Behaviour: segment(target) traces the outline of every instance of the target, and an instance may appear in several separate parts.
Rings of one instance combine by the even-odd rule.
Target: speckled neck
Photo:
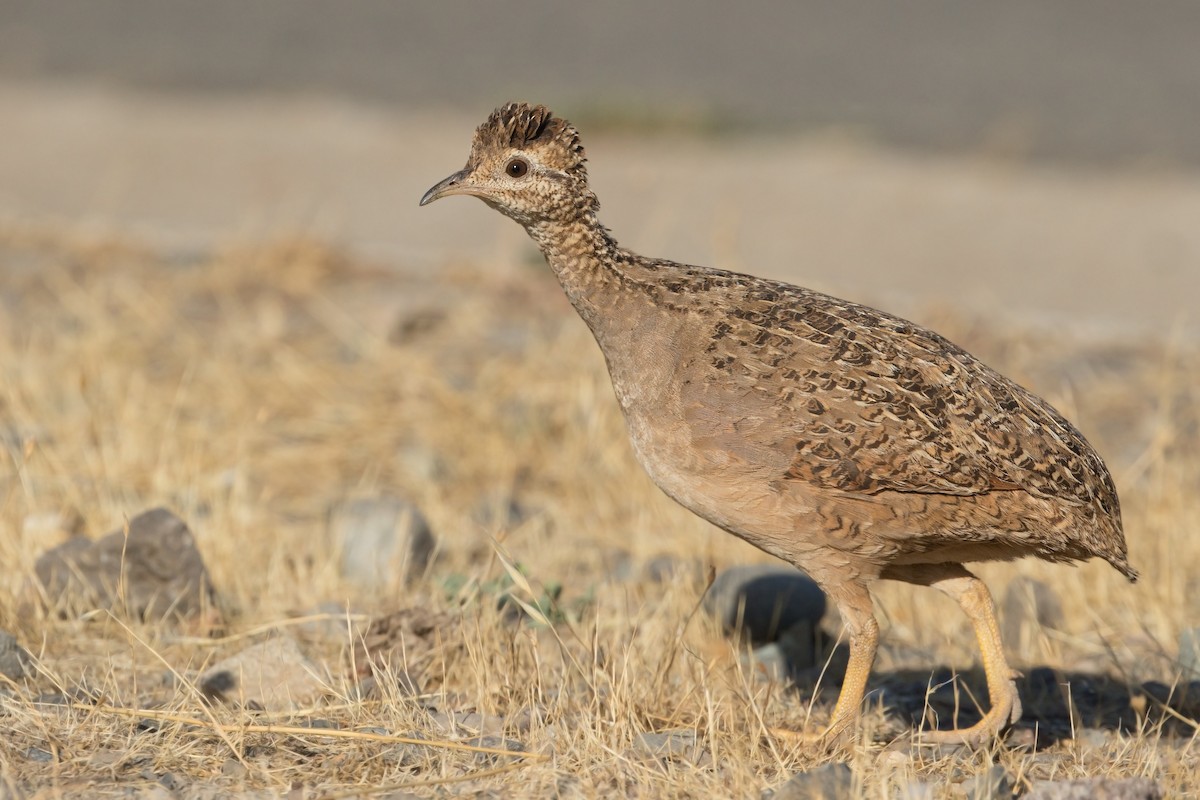
[[[614,306],[620,301],[621,288],[629,279],[623,264],[628,263],[624,253],[606,228],[600,224],[593,212],[565,221],[539,221],[526,226],[529,235],[537,243],[572,304],[597,336],[607,323],[611,323]]]

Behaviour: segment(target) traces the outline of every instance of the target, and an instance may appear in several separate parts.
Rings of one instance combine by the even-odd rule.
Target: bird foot
[[[1014,684],[1010,684],[1010,694],[1002,699],[999,705],[995,706],[976,724],[967,728],[951,730],[924,730],[917,732],[920,743],[939,744],[959,744],[971,747],[981,747],[1001,738],[1010,727],[1018,722],[1022,715],[1022,707]]]
[[[819,732],[811,731],[798,731],[790,729],[777,727],[769,727],[768,735],[780,743],[808,750],[827,752],[834,750],[848,743],[850,739],[847,729],[836,730],[831,727]]]

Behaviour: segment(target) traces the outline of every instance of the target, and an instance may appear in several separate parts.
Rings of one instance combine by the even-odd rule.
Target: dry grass
[[[258,792],[260,796],[346,797],[398,786],[437,796],[750,796],[828,758],[782,748],[763,740],[765,725],[823,718],[830,708],[745,670],[736,652],[695,609],[704,581],[689,569],[662,585],[643,577],[638,567],[659,554],[719,567],[766,557],[677,508],[657,492],[633,461],[600,356],[546,272],[451,268],[433,283],[364,265],[311,242],[295,241],[172,260],[123,242],[91,242],[60,233],[9,230],[0,234],[0,436],[3,442],[0,622],[39,658],[36,680],[0,690],[0,793],[41,791],[37,796],[126,796],[171,773],[183,798]],[[1042,577],[1060,588],[1068,621],[1066,631],[1034,631],[1019,662],[1108,675],[1120,683],[1176,680],[1175,642],[1180,630],[1200,623],[1200,539],[1195,534],[1200,511],[1200,362],[1194,349],[1169,343],[1079,344],[1025,331],[1001,336],[948,314],[924,319],[1051,399],[1109,456],[1123,497],[1132,556],[1145,579],[1133,588],[1101,563],[1074,570],[1030,562],[982,569],[997,595],[1016,574]],[[30,603],[29,577],[38,554],[58,541],[26,521],[40,514],[75,508],[95,536],[160,503],[189,520],[217,587],[230,636],[206,640],[174,627],[94,614],[60,620]],[[284,717],[204,706],[192,685],[201,668],[281,628],[299,634],[297,615],[331,600],[365,615],[409,607],[461,611],[462,624],[447,627],[422,672],[423,702],[386,688],[381,699],[357,700],[349,675],[355,619],[346,618],[346,635],[303,640],[329,682],[325,702]],[[1088,775],[1153,776],[1175,797],[1200,793],[1194,723],[1166,723],[1150,702],[1134,730],[1087,743],[1066,740],[1034,754],[1020,748],[922,755],[884,747],[910,735],[877,709],[866,714],[864,742],[848,755],[863,797],[884,798],[912,778],[932,782],[947,797],[962,778],[1002,762],[1019,781]],[[364,593],[340,579],[325,519],[329,507],[348,496],[396,492],[419,502],[439,535],[441,554],[426,579],[387,593]],[[966,622],[934,593],[890,585],[878,593],[886,643],[878,674],[916,665],[970,667],[977,659]],[[552,627],[510,621],[484,588],[506,578],[505,552],[529,579],[517,597],[532,604],[546,584],[562,583],[562,618]],[[437,711],[490,714],[531,756],[472,751],[469,730],[438,727]],[[471,510],[497,491],[539,511],[510,531],[483,530]],[[677,729],[696,731],[699,748],[667,760],[639,756],[632,746],[639,733]],[[37,695],[83,688],[103,700],[69,705],[37,704]],[[333,732],[296,727],[317,718],[339,723]],[[627,554],[632,578],[609,574]]]

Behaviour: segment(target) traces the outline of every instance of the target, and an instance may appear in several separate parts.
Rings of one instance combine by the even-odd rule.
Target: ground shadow
[[[1156,728],[1169,736],[1192,736],[1200,727],[1200,681],[1176,684],[1150,682],[1137,685],[1111,675],[1036,666],[1023,669],[1017,683],[1023,713],[1012,733],[1041,749],[1078,736],[1081,731],[1091,729],[1127,733]],[[980,666],[962,670],[940,665],[927,669],[906,668],[873,672],[868,687],[868,701],[878,703],[889,717],[905,727],[942,730],[967,727],[979,721],[989,704],[984,672]],[[844,675],[847,656],[844,644],[828,652],[822,666],[792,671],[791,678],[795,691],[817,695],[817,703],[833,706]]]

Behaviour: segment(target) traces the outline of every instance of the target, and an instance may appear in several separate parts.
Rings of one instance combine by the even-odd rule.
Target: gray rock
[[[25,750],[23,754],[26,760],[41,763],[49,763],[55,761],[55,756],[51,751],[37,747],[30,747]]]
[[[853,797],[854,780],[849,764],[838,762],[798,773],[767,796],[772,800],[841,800]]]
[[[116,530],[94,542],[82,537],[73,538],[39,556],[34,569],[52,606],[59,609],[89,610],[95,608],[121,610],[133,617],[149,620],[188,617],[213,608],[214,593],[206,566],[186,523],[166,508],[155,508],[133,517],[126,528]]]
[[[772,565],[743,565],[726,569],[718,575],[704,598],[704,608],[719,620],[728,633],[740,632],[755,644],[777,641],[785,631],[806,626],[808,635],[813,635],[826,609],[826,598],[817,584],[801,572],[791,567]]]
[[[1034,641],[1033,637],[1039,629],[1046,628],[1058,630],[1063,628],[1065,621],[1061,600],[1056,590],[1045,582],[1021,575],[1010,582],[1005,592],[1000,613],[1003,640],[1011,649],[1020,652],[1028,651]]]
[[[1007,771],[1002,765],[996,764],[984,772],[976,774],[966,785],[966,800],[1012,800],[1014,793],[1011,779]]]
[[[1183,631],[1179,634],[1179,662],[1183,672],[1184,680],[1200,680],[1200,627],[1194,627]]]
[[[18,681],[32,674],[33,670],[33,660],[29,653],[19,644],[14,635],[0,629],[0,674],[12,681]]]
[[[332,538],[341,553],[341,575],[347,581],[367,589],[381,589],[393,585],[400,585],[423,574],[435,549],[435,539],[425,517],[415,505],[395,496],[351,500],[332,509],[329,522]]]
[[[518,527],[535,513],[518,500],[510,491],[492,490],[483,495],[475,505],[472,516],[477,523],[487,531],[510,530]]]
[[[646,562],[642,569],[642,574],[645,580],[657,584],[666,583],[680,578],[684,578],[693,580],[702,579],[704,575],[704,565],[697,559],[680,558],[672,555],[659,555]]]
[[[788,680],[792,673],[792,665],[787,653],[778,643],[771,643],[754,649],[750,654],[748,666],[754,673],[774,682]]]
[[[1077,730],[1074,737],[1077,744],[1086,748],[1101,748],[1106,746],[1111,740],[1112,736],[1110,732],[1099,728],[1083,728]]]
[[[647,732],[639,734],[635,737],[632,750],[638,755],[656,758],[680,758],[687,759],[695,756],[698,748],[698,738],[695,730],[689,729],[681,729],[661,732]]]
[[[910,780],[899,786],[892,796],[893,800],[934,800],[938,795],[934,784],[929,783],[917,780]]]
[[[212,701],[234,703],[244,707],[270,711],[288,711],[309,705],[323,693],[323,685],[316,667],[303,656],[294,640],[281,636],[269,639],[246,649],[208,669],[201,677],[198,684],[205,697]]]
[[[475,746],[513,753],[525,752],[525,746],[523,742],[498,736],[488,735],[490,736],[481,736],[465,740],[465,743]],[[478,752],[473,756],[477,764],[489,764],[497,762],[503,756],[499,753],[486,753]]]
[[[1161,800],[1164,796],[1162,789],[1156,782],[1148,778],[1141,777],[1128,779],[1090,778],[1040,782],[1034,785],[1028,793],[1023,796],[1024,800]]]

